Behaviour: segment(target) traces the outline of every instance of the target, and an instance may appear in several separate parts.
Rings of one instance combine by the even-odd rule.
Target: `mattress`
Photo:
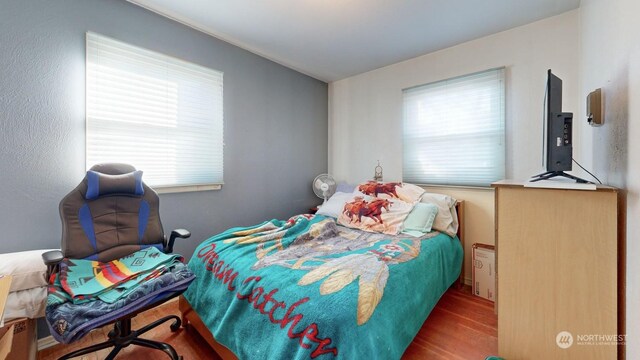
[[[17,291],[9,293],[4,311],[4,316],[1,322],[4,322],[23,317],[35,319],[44,316],[45,312],[46,299],[47,295],[47,286],[43,286],[30,289]]]

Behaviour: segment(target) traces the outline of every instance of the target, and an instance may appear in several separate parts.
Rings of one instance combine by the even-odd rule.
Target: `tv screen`
[[[546,163],[546,172],[532,177],[531,182],[550,179],[556,177],[563,177],[575,180],[580,183],[589,183],[587,181],[565,172],[572,170],[572,126],[573,114],[568,112],[562,112],[562,80],[558,77],[548,70],[547,84],[545,98],[544,135],[544,143],[543,148],[547,155],[542,157]]]
[[[562,80],[548,70],[547,88],[546,117],[546,128],[547,132],[546,145],[546,167],[548,172],[566,171],[570,171],[572,167],[572,113],[562,113]]]

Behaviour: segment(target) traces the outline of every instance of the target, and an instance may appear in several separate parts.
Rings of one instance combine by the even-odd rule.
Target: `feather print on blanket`
[[[357,315],[357,321],[358,325],[362,325],[368,321],[380,301],[382,297],[389,273],[388,266],[383,262],[378,261],[378,257],[370,254],[358,254],[354,255],[350,255],[330,261],[311,271],[301,278],[298,284],[304,286],[326,278],[320,287],[320,295],[327,295],[339,291],[359,277],[359,285]]]
[[[389,273],[389,266],[409,261],[417,257],[420,252],[421,239],[396,239],[390,240],[383,234],[363,234],[347,231],[339,231],[334,221],[330,219],[325,219],[311,225],[308,231],[297,237],[286,248],[282,241],[285,234],[291,234],[294,227],[308,217],[301,215],[288,220],[285,226],[279,227],[270,222],[251,230],[235,232],[238,237],[226,239],[224,243],[249,244],[259,243],[255,252],[258,260],[251,268],[255,270],[274,265],[309,271],[298,281],[298,285],[305,286],[321,281],[320,295],[328,295],[338,292],[354,281],[358,280],[357,324],[362,325],[369,320],[383,296]]]

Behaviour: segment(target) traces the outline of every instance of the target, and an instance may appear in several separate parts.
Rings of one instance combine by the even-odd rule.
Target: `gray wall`
[[[224,188],[220,191],[168,194],[161,195],[161,215],[166,232],[181,226],[192,231],[193,237],[176,245],[177,252],[190,256],[199,242],[229,227],[254,224],[272,218],[285,218],[305,211],[320,201],[312,194],[311,183],[315,175],[327,171],[327,84],[309,77],[121,0],[0,0],[0,228],[2,232],[0,252],[59,247],[61,230],[57,202],[84,177],[85,165],[85,32],[92,31],[139,46],[177,57],[224,72]]]

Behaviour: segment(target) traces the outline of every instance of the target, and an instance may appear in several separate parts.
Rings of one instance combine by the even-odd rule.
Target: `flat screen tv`
[[[547,77],[544,127],[545,131],[544,138],[544,143],[546,172],[533,177],[531,181],[535,181],[544,180],[559,176],[569,178],[581,183],[586,183],[587,181],[566,173],[572,169],[572,126],[573,114],[568,112],[562,112],[562,80],[558,77],[548,70]]]

